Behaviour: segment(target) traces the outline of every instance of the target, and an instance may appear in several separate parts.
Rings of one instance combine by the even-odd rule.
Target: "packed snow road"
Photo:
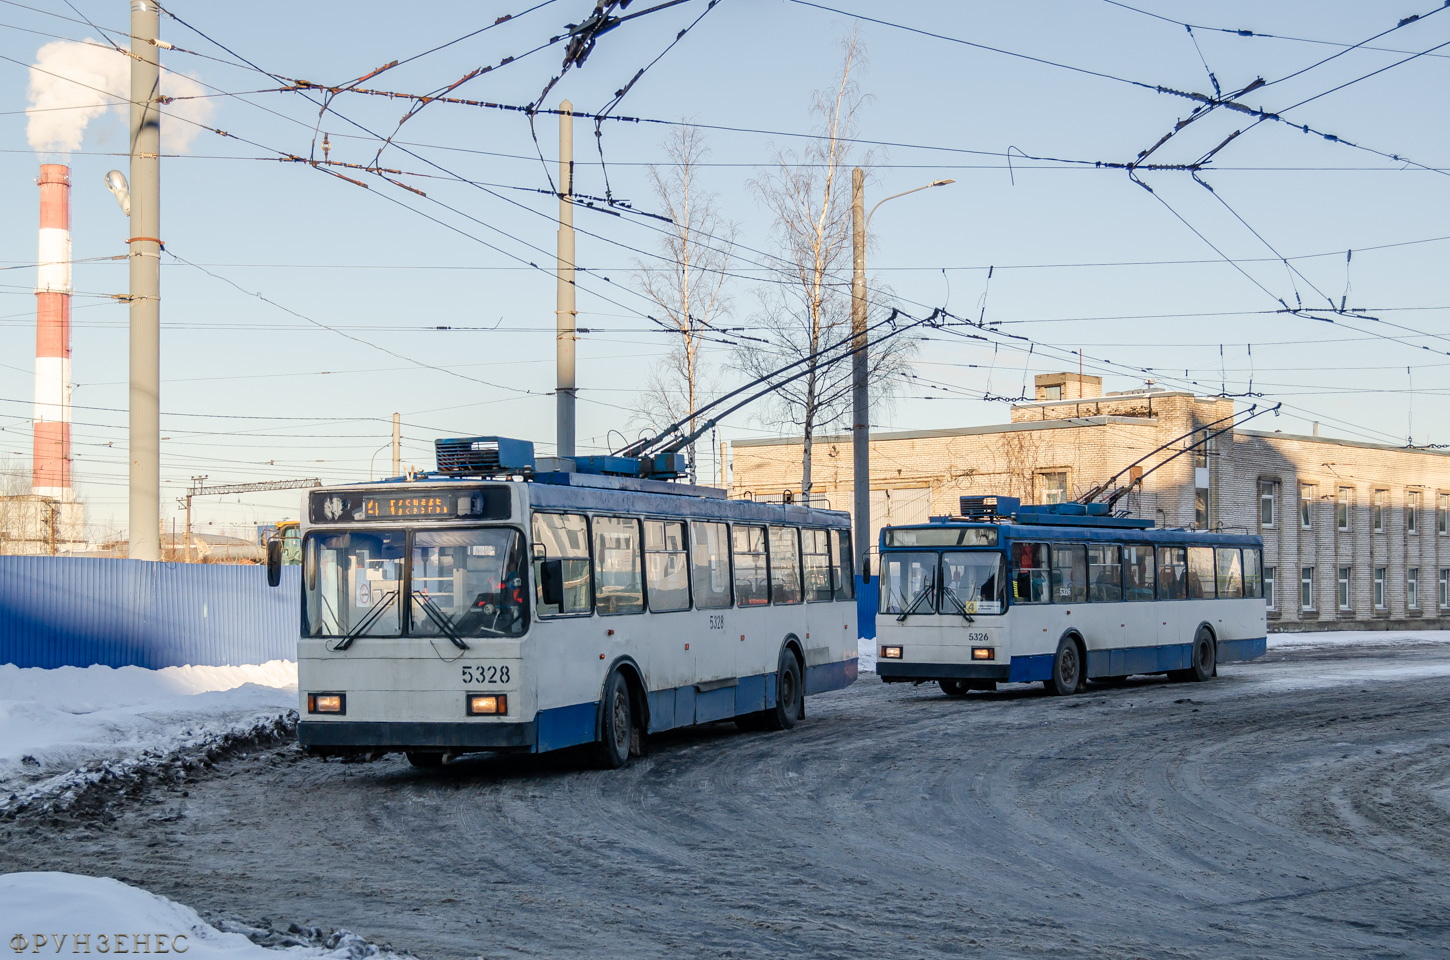
[[[398,759],[353,766],[304,759],[289,745],[223,761],[210,771],[123,806],[115,820],[75,813],[64,824],[20,821],[3,827],[0,870],[60,870],[116,876],[199,909],[207,917],[342,927],[430,960],[476,957],[981,957],[1210,958],[1443,957],[1450,940],[1450,785],[1450,644],[1271,651],[1266,661],[1226,668],[1206,685],[1140,679],[1058,700],[1025,685],[953,701],[933,687],[885,686],[868,674],[852,688],[808,701],[808,721],[788,733],[743,735],[724,725],[653,740],[649,756],[616,773],[577,769],[575,757],[477,758],[434,772],[417,772]]]

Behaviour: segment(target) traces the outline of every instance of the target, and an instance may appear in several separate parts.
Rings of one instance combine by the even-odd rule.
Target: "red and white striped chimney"
[[[37,295],[37,335],[33,445],[32,493],[66,502],[74,501],[71,470],[71,387],[70,383],[71,253],[69,190],[69,167],[59,164],[41,164],[39,181],[40,195],[40,217]]]

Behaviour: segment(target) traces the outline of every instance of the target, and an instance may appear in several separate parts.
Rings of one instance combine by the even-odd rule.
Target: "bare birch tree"
[[[865,99],[854,77],[864,66],[864,52],[857,33],[843,40],[843,63],[838,83],[814,94],[811,111],[818,121],[818,135],[800,153],[776,150],[774,169],[751,184],[775,218],[776,238],[782,250],[771,288],[764,291],[759,325],[765,329],[769,346],[750,344],[736,351],[735,365],[750,377],[762,377],[792,361],[804,360],[850,335],[850,281],[852,266],[850,154]],[[772,416],[800,427],[803,440],[801,493],[808,496],[812,489],[812,449],[816,430],[841,421],[849,413],[851,396],[851,354],[844,349],[805,363],[806,374],[773,392]],[[871,344],[868,370],[873,398],[889,397],[896,376],[904,370],[913,345],[899,338]],[[854,165],[870,167],[870,154],[855,159]]]
[[[698,188],[697,169],[708,151],[698,129],[681,125],[664,147],[671,162],[664,170],[650,166],[649,175],[654,194],[673,223],[660,241],[664,263],[639,261],[638,288],[660,308],[656,319],[677,335],[668,354],[653,367],[640,399],[635,422],[657,429],[688,417],[691,432],[696,426],[693,414],[705,400],[707,378],[700,356],[702,337],[728,309],[724,280],[731,260],[736,227],[718,214],[715,196]],[[695,444],[686,449],[692,478],[695,472]]]

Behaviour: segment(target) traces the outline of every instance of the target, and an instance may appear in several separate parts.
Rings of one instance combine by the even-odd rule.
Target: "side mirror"
[[[563,576],[562,559],[542,560],[539,565],[540,591],[543,604],[559,608],[563,608]]]
[[[863,558],[861,571],[863,584],[869,584],[871,581],[871,576],[870,561],[869,556]]]
[[[282,542],[278,539],[268,540],[266,551],[267,581],[269,587],[274,588],[280,586],[282,561]]]

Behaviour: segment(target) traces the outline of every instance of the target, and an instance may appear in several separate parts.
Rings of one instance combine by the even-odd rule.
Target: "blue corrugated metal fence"
[[[46,668],[99,665],[156,668],[187,665],[212,666],[260,663],[276,659],[295,659],[299,625],[300,567],[284,567],[281,587],[268,588],[264,567],[251,565],[158,563],[132,560],[65,557],[6,557],[0,557],[0,663]]]

